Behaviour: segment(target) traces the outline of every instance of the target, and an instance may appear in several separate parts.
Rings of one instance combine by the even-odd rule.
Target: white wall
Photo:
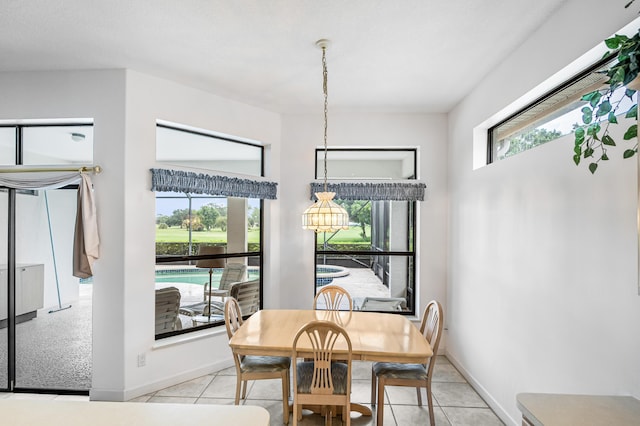
[[[276,114],[220,98],[204,92],[127,70],[127,98],[125,107],[127,114],[124,175],[126,184],[124,191],[125,238],[123,245],[126,307],[124,313],[127,326],[125,336],[125,399],[232,365],[226,332],[221,328],[165,339],[155,344],[154,339],[155,239],[155,194],[150,191],[151,181],[150,168],[163,166],[155,163],[156,120],[160,119],[258,141],[270,146],[271,151],[277,151],[280,137],[280,119]],[[263,273],[265,293],[270,293],[271,285],[275,280],[271,264],[266,262]],[[146,367],[137,367],[137,354],[146,354]],[[266,234],[264,251],[269,251],[273,236]],[[269,210],[273,201],[266,200],[265,211]],[[272,173],[270,178],[278,180],[277,173]]]
[[[93,179],[96,189],[96,203],[99,210],[102,258],[95,266],[95,273],[93,297],[96,302],[93,307],[93,390],[116,389],[122,390],[124,386],[124,357],[123,333],[125,329],[122,268],[123,234],[122,198],[124,177],[122,173],[124,136],[124,71],[113,70],[89,72],[46,72],[0,73],[0,89],[4,101],[0,103],[0,120],[31,119],[38,120],[54,118],[68,119],[81,118],[94,118],[94,160],[104,168],[104,172]]]
[[[418,175],[427,185],[426,202],[419,203],[418,256],[417,288],[419,313],[430,299],[446,300],[445,286],[447,205],[446,182],[447,133],[445,115],[430,114],[339,113],[329,114],[328,135],[328,147],[419,147]],[[280,220],[281,262],[281,308],[306,308],[312,305],[314,293],[314,260],[313,233],[301,229],[301,214],[310,204],[309,184],[314,178],[314,163],[315,149],[323,144],[323,123],[321,114],[291,114],[282,117],[282,148],[283,153],[279,194],[282,207]]]
[[[155,167],[155,136],[156,118],[269,143],[267,152],[271,162],[267,169],[271,178],[278,181],[280,121],[276,114],[216,97],[210,94],[130,71],[110,70],[86,72],[0,73],[0,91],[5,102],[0,103],[0,120],[65,118],[94,118],[94,163],[103,166],[103,172],[93,178],[101,242],[101,256],[94,266],[93,315],[93,372],[91,398],[101,400],[124,400],[232,365],[225,330],[205,331],[163,340],[159,345],[154,341],[155,196],[150,190],[150,168]],[[273,201],[265,201],[265,289],[278,280],[277,268],[269,267],[278,261],[278,243],[272,234],[279,229],[279,223],[270,224],[278,214]],[[264,306],[272,306],[279,295],[268,291]],[[137,367],[138,354],[146,354],[146,367]]]
[[[571,136],[497,163],[473,170],[474,128],[511,104],[636,17],[636,11],[623,9],[624,2],[577,1],[571,0],[533,34],[449,114],[449,162],[450,228],[446,319],[449,356],[507,424],[520,424],[515,395],[520,392],[619,394],[640,395],[640,297],[638,293],[638,238],[636,228],[637,188],[637,160],[621,160],[621,149],[592,176],[583,165],[580,169],[573,164]],[[590,55],[596,60],[602,52]]]

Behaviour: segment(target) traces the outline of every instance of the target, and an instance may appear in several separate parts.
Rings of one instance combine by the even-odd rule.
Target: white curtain
[[[71,172],[63,171],[48,171],[46,172],[16,172],[0,173],[0,186],[10,188],[28,190],[43,190],[60,188],[67,185],[78,183],[78,205],[75,228],[73,262],[73,275],[80,278],[87,278],[93,275],[92,269],[94,261],[99,258],[99,240],[96,210],[91,179],[88,174],[78,171]]]

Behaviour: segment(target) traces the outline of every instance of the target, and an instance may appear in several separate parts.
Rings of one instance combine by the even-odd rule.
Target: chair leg
[[[385,386],[384,378],[380,377],[378,379],[377,393],[378,391],[377,400],[378,405],[377,410],[376,421],[376,425],[381,426],[383,425],[384,400],[384,384]]]
[[[248,381],[246,380],[243,381],[242,394],[242,399],[246,399],[246,392],[248,384]]]
[[[239,405],[240,392],[243,382],[239,373],[237,376],[237,380],[235,398],[235,405]]]
[[[341,418],[343,423],[346,426],[350,426],[351,424],[350,409],[350,405],[348,406],[343,406],[342,409],[342,414]]]
[[[295,402],[295,398],[294,400],[292,409],[293,425],[293,426],[297,426],[298,420],[298,406]]]
[[[372,369],[371,389],[371,405],[374,406],[376,405],[376,384],[377,386],[376,380],[376,376]]]
[[[432,399],[431,387],[431,383],[429,380],[426,387],[426,391],[428,406],[429,411],[430,423],[431,426],[435,426],[435,422],[434,415]]]
[[[285,370],[282,374],[282,386],[283,408],[283,420],[285,424],[289,424],[289,416],[288,399],[289,387],[288,382],[289,370]]]
[[[422,406],[421,389],[420,387],[416,387],[417,397],[418,402],[418,406]]]

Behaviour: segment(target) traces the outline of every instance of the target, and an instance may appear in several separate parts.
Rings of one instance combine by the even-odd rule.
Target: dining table
[[[331,321],[341,326],[346,330],[352,345],[352,360],[359,361],[393,362],[426,364],[433,354],[431,347],[418,328],[405,315],[375,312],[353,311],[293,310],[276,310],[266,309],[258,312],[249,317],[230,339],[229,344],[233,352],[240,355],[292,356],[294,338],[299,329],[308,322],[319,320]],[[334,349],[334,359],[345,359],[348,351],[345,343],[338,341]],[[359,404],[351,403],[351,410],[371,416],[370,408]],[[309,349],[308,356],[312,357],[311,344],[303,341],[298,343],[302,348],[302,356],[305,356],[305,345]]]

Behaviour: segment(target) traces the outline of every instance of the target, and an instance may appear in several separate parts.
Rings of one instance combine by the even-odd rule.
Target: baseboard
[[[521,425],[520,420],[516,421],[509,414],[475,378],[472,374],[469,373],[455,357],[445,350],[445,354],[448,359],[458,370],[467,381],[474,389],[485,401],[495,413],[506,425],[510,424],[516,426]]]
[[[128,401],[137,397],[158,391],[162,389],[225,369],[234,365],[232,357],[224,360],[220,360],[188,371],[184,371],[169,377],[164,377],[159,380],[140,386],[123,390],[97,389],[93,387],[90,391],[90,400],[95,401]]]

